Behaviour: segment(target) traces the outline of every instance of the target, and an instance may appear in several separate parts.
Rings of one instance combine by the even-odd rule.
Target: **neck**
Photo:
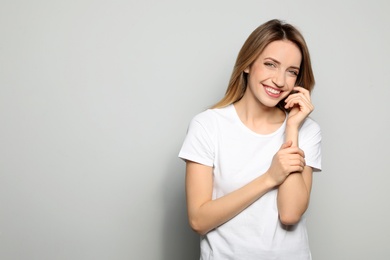
[[[280,116],[283,122],[285,114],[280,108],[276,107],[268,107],[262,104],[256,100],[250,100],[245,96],[234,104],[235,108],[241,119],[247,121],[264,121],[273,122],[275,121],[280,122]]]
[[[280,108],[276,107],[269,107],[265,106],[259,102],[250,102],[244,97],[234,104],[237,114],[242,122],[249,128],[253,131],[260,134],[266,134],[271,133],[277,129],[284,122],[286,114]]]

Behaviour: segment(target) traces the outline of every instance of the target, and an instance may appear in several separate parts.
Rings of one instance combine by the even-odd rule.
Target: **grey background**
[[[185,209],[184,188],[184,164],[177,156],[189,122],[192,117],[221,98],[224,93],[236,55],[247,36],[260,24],[272,18],[280,18],[296,25],[304,34],[310,49],[317,82],[312,98],[317,110],[311,115],[323,128],[323,172],[315,174],[308,226],[313,256],[315,260],[360,259],[390,259],[388,247],[390,228],[388,150],[390,146],[388,104],[389,94],[390,22],[388,1],[222,1],[177,1],[130,0],[96,1],[0,0],[0,259],[156,259],[177,260],[198,258],[198,237],[188,228]]]

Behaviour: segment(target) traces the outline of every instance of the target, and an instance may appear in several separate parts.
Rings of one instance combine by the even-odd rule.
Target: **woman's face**
[[[290,41],[286,40],[280,40],[269,43],[264,50],[251,66],[244,71],[248,74],[248,83],[245,95],[250,95],[258,102],[267,107],[274,107],[291,92],[296,82],[300,67],[302,56],[298,47]]]

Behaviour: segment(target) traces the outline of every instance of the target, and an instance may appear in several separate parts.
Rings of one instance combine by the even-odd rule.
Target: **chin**
[[[278,105],[280,101],[276,102],[261,102],[263,106],[264,106],[268,108],[273,108],[278,106],[276,105]]]

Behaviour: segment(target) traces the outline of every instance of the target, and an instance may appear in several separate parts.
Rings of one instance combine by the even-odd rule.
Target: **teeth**
[[[280,94],[281,91],[271,88],[266,88],[267,91],[272,93],[275,94]]]

